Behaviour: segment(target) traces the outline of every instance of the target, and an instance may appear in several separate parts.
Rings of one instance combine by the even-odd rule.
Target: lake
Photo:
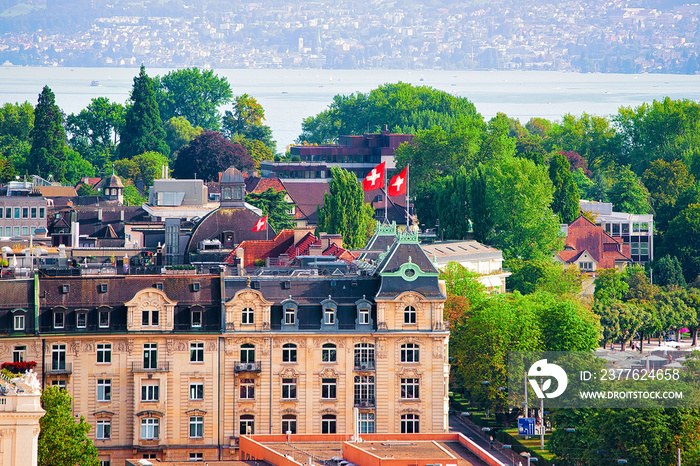
[[[281,151],[300,135],[302,120],[327,108],[335,95],[369,91],[382,84],[401,81],[417,85],[425,85],[467,98],[474,103],[478,111],[487,119],[501,112],[524,123],[534,116],[558,121],[566,113],[606,116],[614,115],[620,106],[635,106],[667,97],[700,101],[700,75],[674,75],[652,74],[629,75],[613,74],[582,74],[561,72],[521,71],[443,71],[351,70],[217,69],[214,73],[228,79],[235,95],[246,93],[257,99],[265,110],[266,120]],[[43,85],[49,85],[56,95],[56,103],[68,114],[78,112],[89,104],[92,98],[102,96],[121,103],[126,102],[138,69],[120,68],[0,67],[0,104],[29,101],[35,106]],[[150,76],[167,74],[171,69],[150,68],[146,70]],[[100,86],[91,86],[91,81],[98,81]]]

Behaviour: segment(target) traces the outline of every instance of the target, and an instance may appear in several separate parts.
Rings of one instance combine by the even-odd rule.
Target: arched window
[[[239,425],[240,431],[240,435],[253,435],[255,432],[254,426],[255,424],[254,419],[254,415],[246,414],[240,416],[240,421]]]
[[[322,434],[336,434],[336,416],[331,414],[322,415]]]
[[[322,362],[337,362],[337,348],[335,344],[331,343],[324,343],[322,346]]]
[[[255,363],[255,345],[248,343],[246,343],[241,345],[240,355],[241,359],[241,363]]]
[[[419,433],[419,415],[415,414],[402,414],[401,417],[401,433]]]
[[[282,362],[297,362],[297,346],[292,343],[287,343],[283,345],[282,354]]]
[[[406,306],[404,309],[404,324],[416,324],[417,322],[417,316],[416,309],[412,306]]]
[[[296,434],[296,415],[288,414],[282,416],[282,434]]]

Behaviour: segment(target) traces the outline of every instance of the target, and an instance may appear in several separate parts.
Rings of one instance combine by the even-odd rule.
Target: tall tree
[[[118,135],[123,131],[125,112],[123,105],[115,102],[110,102],[107,97],[92,98],[91,103],[77,115],[73,114],[69,115],[66,120],[66,125],[69,136],[69,144],[85,158],[93,164],[101,168],[105,168],[109,161],[113,158],[118,142]]]
[[[580,197],[578,189],[571,174],[569,161],[560,152],[554,154],[550,161],[549,172],[549,176],[554,186],[554,192],[552,205],[552,209],[559,217],[562,223],[570,224],[579,216],[579,203]]]
[[[134,83],[131,98],[132,103],[128,108],[126,112],[124,130],[122,134],[118,150],[121,158],[128,158],[149,151],[155,151],[167,156],[171,152],[165,140],[166,133],[163,127],[156,98],[155,88],[153,80],[146,74],[145,67],[142,65],[138,76],[134,78]]]
[[[67,391],[56,386],[44,388],[41,398],[42,406],[46,412],[40,420],[40,431],[38,443],[38,465],[43,466],[98,466],[97,449],[87,435],[91,427],[82,415],[77,422],[72,413],[72,398]]]
[[[203,132],[202,127],[193,127],[189,121],[184,117],[173,117],[164,123],[164,128],[166,132],[166,142],[170,149],[170,159],[174,161],[176,157],[175,154],[178,150],[188,144],[190,141]]]
[[[669,224],[668,229],[664,237],[663,249],[659,253],[673,255],[677,257],[681,264],[686,282],[692,282],[696,280],[700,274],[700,203],[691,204],[678,214]]]
[[[347,170],[337,167],[331,167],[331,180],[329,184],[330,193],[325,193],[323,206],[318,208],[318,231],[342,235],[344,245],[351,249],[365,247],[374,224],[373,216],[374,212],[370,204],[364,203],[364,192],[355,175]]]
[[[694,176],[690,174],[685,164],[680,159],[669,162],[659,159],[652,162],[649,167],[644,173],[642,177],[642,181],[645,187],[649,190],[651,201],[655,214],[655,228],[656,232],[665,232],[669,223],[677,213],[674,208],[678,198],[684,191],[692,186],[694,182]]]
[[[39,96],[38,102],[34,112],[34,126],[31,132],[32,146],[29,154],[28,167],[31,172],[45,176],[52,175],[58,181],[63,181],[65,176],[65,163],[64,151],[66,136],[63,127],[63,117],[61,109],[55,103],[55,95],[49,87],[45,86]]]
[[[285,201],[286,191],[276,191],[272,188],[268,188],[267,190],[261,193],[250,193],[246,194],[246,202],[259,208],[263,211],[263,215],[268,216],[268,220],[272,228],[275,232],[279,232],[285,229],[291,229],[295,228],[296,224],[294,220],[289,214],[289,204]]]
[[[649,193],[637,175],[628,166],[612,169],[608,171],[608,176],[612,181],[608,195],[609,199],[616,211],[635,214],[646,214],[652,212]]]
[[[225,136],[233,140],[240,138],[244,138],[252,141],[258,141],[266,146],[273,154],[276,153],[276,143],[272,138],[272,132],[269,126],[263,124],[265,116],[263,107],[258,103],[256,99],[246,94],[234,98],[234,104],[233,111],[226,111],[223,120],[223,132]]]
[[[658,286],[663,286],[686,287],[686,281],[683,276],[681,265],[677,257],[668,255],[665,255],[654,261],[652,266],[654,281]]]
[[[233,94],[227,78],[215,75],[213,70],[200,70],[195,67],[170,72],[161,78],[156,78],[157,86],[157,99],[162,119],[167,121],[173,117],[185,117],[194,127],[198,126],[208,130],[219,130],[221,125],[221,116],[217,108],[230,102]]]
[[[176,178],[191,178],[195,176],[206,181],[218,181],[218,174],[233,166],[242,171],[254,168],[254,162],[246,150],[242,145],[233,143],[227,140],[219,132],[205,131],[196,137],[186,146],[179,150],[173,169]]]

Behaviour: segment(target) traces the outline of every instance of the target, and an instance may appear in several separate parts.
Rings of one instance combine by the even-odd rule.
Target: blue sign
[[[535,431],[536,427],[536,418],[518,418],[518,435],[532,436],[536,435]]]

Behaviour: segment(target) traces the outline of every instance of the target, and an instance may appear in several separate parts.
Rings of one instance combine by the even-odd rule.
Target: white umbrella
[[[651,355],[644,358],[645,361],[662,361],[668,359],[666,358],[665,358],[653,355]]]
[[[673,350],[676,348],[674,348],[669,345],[664,345],[662,346],[656,347],[651,350],[652,352],[665,351]]]
[[[681,344],[677,342],[668,342],[667,341],[666,346],[674,347],[678,347],[682,345]]]
[[[673,363],[666,364],[662,367],[671,368],[683,368],[683,366],[681,363],[677,362],[671,362]]]

